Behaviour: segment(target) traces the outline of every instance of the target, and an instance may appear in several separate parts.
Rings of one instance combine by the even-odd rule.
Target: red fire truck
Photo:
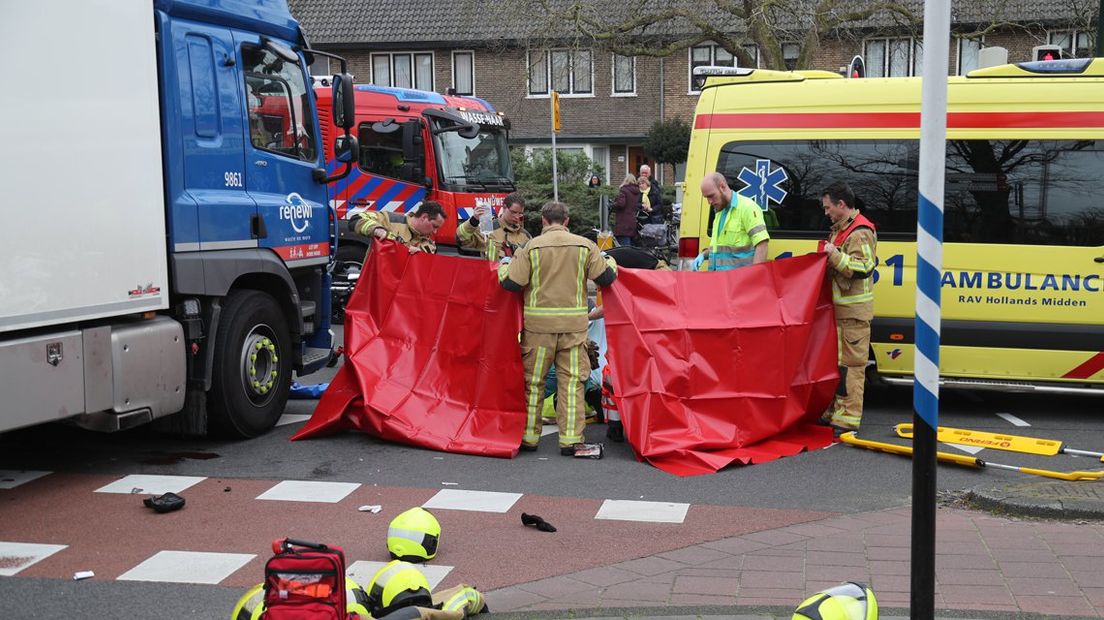
[[[337,261],[360,265],[369,240],[349,230],[349,221],[355,214],[367,210],[406,212],[414,209],[424,200],[435,200],[443,206],[448,217],[436,237],[443,253],[455,252],[457,224],[472,215],[475,207],[484,204],[499,208],[507,194],[515,190],[507,139],[510,122],[489,103],[477,97],[442,95],[434,92],[360,84],[355,88],[356,132],[361,147],[357,164],[349,176],[331,187],[331,205],[336,212],[340,239]],[[322,78],[316,86],[325,152],[332,152],[331,141],[340,133],[329,118],[332,101],[329,86]],[[338,169],[343,164],[329,160],[327,169]]]

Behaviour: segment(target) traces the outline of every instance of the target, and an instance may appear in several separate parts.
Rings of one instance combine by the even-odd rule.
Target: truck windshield
[[[461,137],[455,130],[434,135],[435,147],[444,183],[451,185],[457,185],[484,190],[505,189],[511,192],[514,188],[513,177],[507,141],[506,132],[501,128],[483,126],[476,137],[470,139]]]

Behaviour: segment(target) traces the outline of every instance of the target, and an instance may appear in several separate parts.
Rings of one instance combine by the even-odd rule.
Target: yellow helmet
[[[248,590],[236,603],[231,613],[230,620],[252,620],[254,611],[263,609],[263,583],[259,583]]]
[[[856,582],[846,582],[837,586],[822,591],[803,601],[794,612],[791,620],[878,620],[878,607],[873,591],[864,584]]]
[[[346,577],[345,582],[346,588],[347,612],[352,613],[356,613],[360,618],[365,619],[370,618],[370,612],[368,604],[368,597],[366,591],[350,577]]]
[[[388,531],[387,545],[391,558],[407,562],[418,563],[429,561],[436,556],[441,535],[441,527],[436,518],[428,511],[420,507],[415,507],[400,514],[391,521]]]
[[[429,584],[426,578],[414,565],[402,561],[394,560],[383,566],[373,577],[367,588],[367,606],[374,617],[381,617],[400,608],[411,606],[431,607],[433,603]]]

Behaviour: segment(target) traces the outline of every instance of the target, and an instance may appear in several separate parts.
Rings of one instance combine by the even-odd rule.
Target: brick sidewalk
[[[909,608],[911,509],[903,508],[827,518],[819,521],[748,534],[487,592],[488,605],[493,612],[705,606],[792,607],[810,594],[843,581],[854,580],[871,584],[882,608]],[[1104,523],[1075,523],[1011,519],[951,508],[937,510],[936,609],[999,612],[1027,612],[1059,617],[1101,617],[1104,613]]]

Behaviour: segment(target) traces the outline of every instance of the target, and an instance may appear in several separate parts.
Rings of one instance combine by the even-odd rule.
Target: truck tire
[[[344,324],[345,306],[352,291],[343,292],[349,270],[355,270],[359,272],[362,270],[367,248],[358,244],[349,243],[339,246],[335,256],[335,263],[332,271],[334,284],[338,284],[333,289],[331,308],[331,323],[338,325]]]
[[[256,290],[242,289],[233,291],[226,300],[216,334],[212,386],[208,399],[213,430],[219,435],[236,438],[250,438],[263,434],[272,428],[284,412],[290,389],[292,352],[286,318],[272,295]]]

